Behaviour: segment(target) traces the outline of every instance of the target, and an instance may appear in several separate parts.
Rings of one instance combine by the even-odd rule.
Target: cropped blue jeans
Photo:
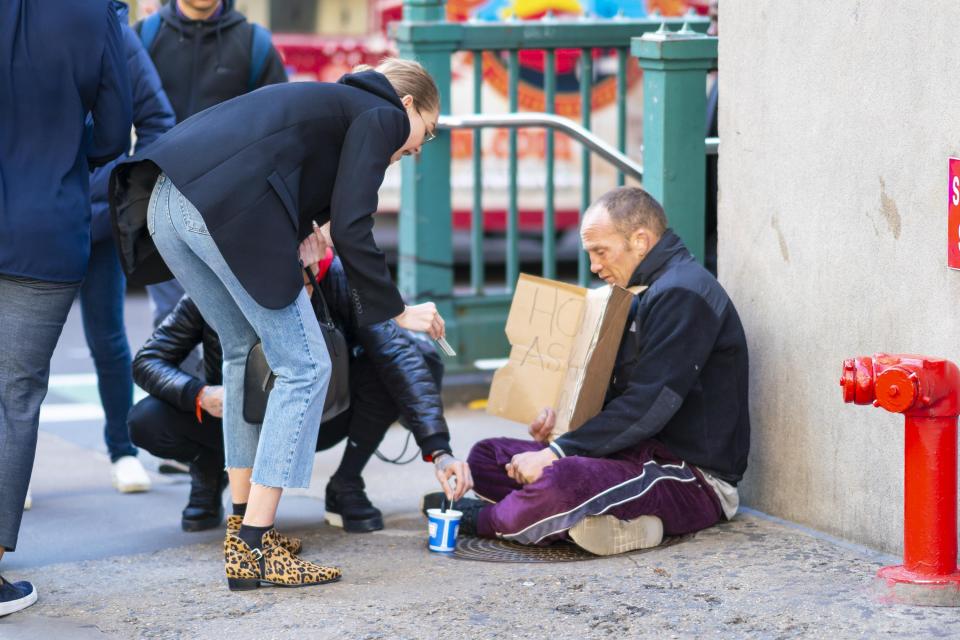
[[[277,310],[262,307],[246,292],[223,258],[198,211],[165,175],[161,174],[151,196],[147,222],[154,242],[171,271],[197,305],[205,319],[219,335],[223,352],[223,383],[225,391],[223,421],[226,468],[253,468],[251,482],[270,487],[309,487],[319,427],[331,372],[331,363],[319,325],[305,290],[288,307]],[[245,421],[242,413],[245,364],[249,351],[259,338],[267,361],[277,377],[269,399],[262,427]]]

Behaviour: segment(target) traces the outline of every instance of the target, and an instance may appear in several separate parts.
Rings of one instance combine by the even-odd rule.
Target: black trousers
[[[128,420],[132,441],[139,447],[158,457],[178,460],[185,463],[195,463],[204,470],[215,471],[224,468],[224,452],[222,420],[205,414],[201,425],[193,412],[185,412],[162,400],[150,396],[137,403],[130,412]],[[391,425],[398,419],[399,411],[369,359],[362,355],[351,362],[350,376],[351,404],[349,409],[335,418],[321,424],[316,445],[316,451],[329,449],[349,437],[358,447],[371,453],[377,448]],[[438,368],[428,359],[435,377],[442,375],[442,365]]]

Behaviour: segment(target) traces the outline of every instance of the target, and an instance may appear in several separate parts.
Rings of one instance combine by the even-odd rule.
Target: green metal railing
[[[472,52],[473,114],[483,115],[483,52],[494,52],[506,56],[508,113],[494,117],[515,120],[499,125],[488,119],[444,115],[439,138],[425,147],[420,159],[404,158],[402,169],[399,278],[402,293],[410,300],[434,300],[447,320],[448,338],[457,350],[459,363],[466,366],[480,358],[505,356],[507,348],[503,327],[513,289],[520,271],[517,127],[523,126],[545,127],[545,181],[543,215],[542,274],[550,279],[557,276],[554,128],[570,132],[569,121],[556,116],[556,50],[580,49],[581,130],[588,134],[592,120],[593,51],[616,52],[616,150],[622,155],[627,149],[627,84],[631,52],[644,70],[644,164],[650,164],[643,185],[665,205],[672,224],[702,259],[703,229],[697,237],[696,220],[703,226],[703,207],[686,212],[690,202],[677,199],[674,192],[698,188],[703,200],[706,144],[704,138],[706,72],[716,65],[716,39],[701,35],[709,22],[694,16],[672,19],[557,20],[549,17],[536,22],[446,23],[443,0],[404,0],[404,20],[393,29],[402,57],[417,59],[433,74],[441,93],[441,114],[450,114],[451,56],[458,51]],[[485,278],[482,127],[508,126],[508,170],[506,230],[505,281],[492,287]],[[473,127],[472,175],[473,185],[470,237],[470,290],[455,291],[453,276],[450,127]],[[544,50],[544,120],[526,124],[515,121],[531,114],[519,114],[520,50]],[[591,204],[591,144],[582,145],[580,214]],[[578,282],[586,285],[590,275],[585,253],[578,251]],[[620,185],[638,164],[626,157],[627,164],[615,164]],[[671,116],[679,101],[690,98],[696,104],[683,111],[684,123]],[[691,57],[689,48],[679,42],[708,42]],[[682,137],[684,142],[679,153],[664,152],[661,146],[677,144]],[[699,149],[700,171],[691,170],[692,153]],[[698,111],[696,92],[702,105],[695,125],[689,114]],[[670,126],[664,128],[661,119],[671,119]]]

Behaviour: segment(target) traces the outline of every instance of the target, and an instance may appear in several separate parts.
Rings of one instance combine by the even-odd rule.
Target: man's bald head
[[[607,192],[592,204],[584,215],[584,222],[596,215],[607,215],[615,227],[627,239],[640,229],[648,231],[655,239],[659,239],[667,229],[667,220],[662,207],[659,202],[639,187],[623,186]]]

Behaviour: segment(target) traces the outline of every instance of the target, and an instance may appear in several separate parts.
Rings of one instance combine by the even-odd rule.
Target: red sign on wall
[[[960,270],[960,158],[950,158],[948,173],[949,177],[948,188],[948,238],[947,255],[949,268]]]

